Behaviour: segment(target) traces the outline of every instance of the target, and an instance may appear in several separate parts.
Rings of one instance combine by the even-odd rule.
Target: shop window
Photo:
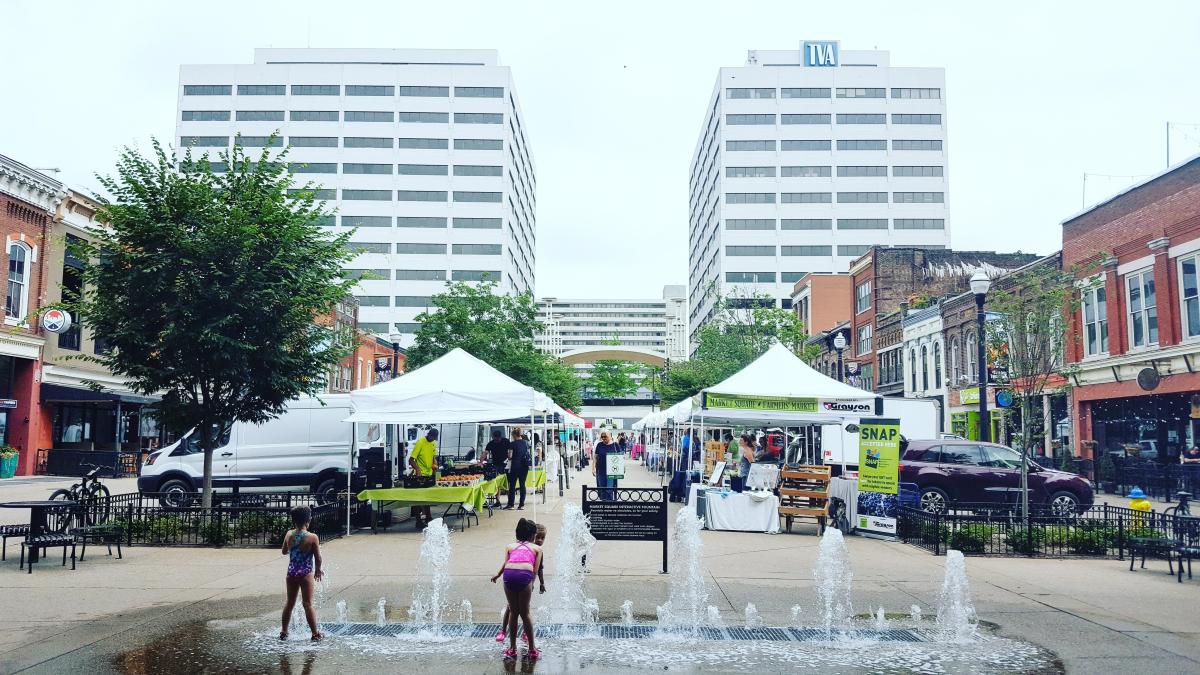
[[[1144,347],[1158,344],[1158,335],[1156,294],[1153,271],[1149,269],[1126,276],[1126,282],[1129,313],[1129,325],[1130,343],[1132,347]]]
[[[28,306],[28,281],[30,269],[31,252],[28,246],[21,242],[11,242],[8,248],[9,264],[6,304],[6,320],[16,323],[22,320],[26,317]]]
[[[942,353],[940,342],[934,342],[934,389],[942,389]]]
[[[922,392],[929,389],[928,366],[928,352],[926,346],[922,346],[920,351]]]
[[[1180,260],[1180,292],[1182,307],[1182,325],[1185,338],[1191,338],[1200,337],[1200,291],[1198,291],[1198,276],[1197,267],[1200,256],[1194,255]]]
[[[1101,285],[1086,289],[1081,292],[1081,308],[1083,324],[1083,343],[1085,356],[1094,356],[1108,353],[1108,336],[1106,291],[1105,286]]]

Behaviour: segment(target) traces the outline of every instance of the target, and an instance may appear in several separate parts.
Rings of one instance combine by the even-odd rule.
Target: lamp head
[[[847,342],[843,332],[838,332],[833,340],[833,345],[836,350],[841,351],[847,346]]]
[[[970,287],[973,294],[980,295],[986,295],[990,288],[991,280],[983,269],[977,269],[970,279]]]

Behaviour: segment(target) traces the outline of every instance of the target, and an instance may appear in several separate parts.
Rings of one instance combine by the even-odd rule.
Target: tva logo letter
[[[804,42],[802,46],[802,50],[805,66],[824,67],[838,66],[838,43],[835,41],[821,41],[819,42]]]

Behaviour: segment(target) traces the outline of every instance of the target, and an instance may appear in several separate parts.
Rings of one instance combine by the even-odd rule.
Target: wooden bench
[[[818,526],[818,534],[823,534],[829,511],[829,500],[828,489],[831,475],[829,466],[803,465],[796,467],[785,467],[781,469],[779,492],[780,501],[779,514],[783,520],[787,530],[790,534],[794,518],[813,518]]]

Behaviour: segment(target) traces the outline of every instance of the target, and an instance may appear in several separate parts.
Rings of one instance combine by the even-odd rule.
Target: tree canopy
[[[548,395],[565,408],[578,408],[581,404],[579,380],[573,369],[538,349],[534,342],[534,334],[542,327],[537,318],[537,307],[531,294],[507,295],[497,293],[495,281],[487,280],[481,282],[457,282],[449,284],[445,291],[431,297],[432,308],[417,316],[416,321],[420,323],[407,357],[408,367],[415,368],[427,364],[455,348],[461,348],[509,376]]]
[[[215,429],[238,421],[263,422],[283,412],[289,400],[322,388],[330,368],[346,354],[352,338],[316,324],[347,296],[352,282],[340,279],[348,235],[330,236],[317,225],[328,214],[311,189],[297,189],[283,167],[286,150],[271,158],[265,149],[254,162],[237,145],[220,156],[228,171],[215,174],[206,158],[194,159],[189,151],[181,158],[155,141],[150,157],[128,148],[120,154],[114,175],[97,177],[108,194],[100,197],[100,218],[108,227],[94,242],[77,244],[77,255],[85,261],[83,296],[64,300],[106,349],[93,358],[142,394],[162,397],[155,414],[169,428],[179,432],[195,428],[205,452],[204,504],[211,504],[211,464]]]
[[[734,374],[764,353],[776,340],[807,361],[814,357],[814,351],[804,346],[808,337],[803,323],[795,312],[774,307],[772,299],[756,296],[730,299],[718,298],[712,318],[697,331],[695,352],[690,360],[673,364],[661,377],[661,402],[663,406],[671,405]]]
[[[643,373],[640,365],[627,360],[611,359],[602,359],[594,362],[589,372],[585,385],[596,398],[613,400],[630,396],[636,393],[639,387],[636,377]],[[619,346],[621,341],[615,337],[602,341],[602,345]]]

